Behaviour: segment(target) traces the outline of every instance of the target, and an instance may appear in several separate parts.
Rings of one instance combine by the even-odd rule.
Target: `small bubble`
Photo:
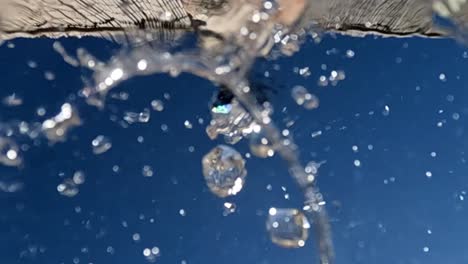
[[[143,176],[146,177],[152,177],[153,175],[153,170],[151,166],[147,165],[145,165],[144,167],[143,165],[142,172]]]
[[[291,95],[297,104],[304,107],[304,108],[309,110],[318,108],[319,106],[319,100],[316,96],[311,94],[307,91],[305,87],[301,86],[294,86],[292,90]]]
[[[387,105],[385,105],[383,111],[382,110],[382,115],[387,116],[390,114],[390,107]]]
[[[148,262],[155,262],[157,258],[160,254],[160,251],[158,247],[155,247],[151,248],[145,248],[143,251],[143,255]]]
[[[128,123],[130,124],[137,123],[145,123],[149,122],[151,115],[149,109],[145,108],[142,112],[138,113],[134,112],[125,112],[124,115],[123,119]]]
[[[356,167],[360,167],[361,165],[361,161],[359,160],[354,160],[354,166]]]
[[[118,68],[115,69],[111,72],[110,77],[112,80],[117,81],[121,79],[123,77],[124,73],[122,69]]]
[[[427,178],[431,178],[433,175],[431,171],[426,171],[426,172],[425,174]]]
[[[237,207],[236,204],[228,202],[225,202],[223,205],[224,210],[223,212],[223,216],[227,216],[235,212]]]
[[[111,149],[112,145],[110,139],[102,135],[100,135],[91,141],[92,145],[93,153],[97,155],[103,154],[104,153]]]
[[[46,113],[46,112],[45,108],[41,107],[39,107],[38,109],[37,107],[36,114],[41,117],[45,115]]]
[[[309,174],[314,174],[314,175],[318,173],[319,168],[325,163],[327,162],[325,161],[318,162],[314,161],[309,161],[311,162],[308,162],[305,168],[305,172]]]
[[[135,241],[140,241],[141,237],[142,236],[138,233],[134,233],[132,236],[132,239]]]
[[[115,249],[111,246],[108,246],[106,250],[106,252],[112,255],[115,253]]]
[[[323,75],[321,77],[320,75],[318,82],[318,86],[324,87],[328,86],[329,83],[327,77]]]
[[[320,129],[319,131],[315,131],[311,133],[311,137],[314,138],[318,137],[322,135],[322,131]]]
[[[61,195],[69,197],[73,197],[77,195],[79,191],[77,184],[71,179],[67,179],[65,180],[57,186],[57,190]]]
[[[37,62],[33,61],[28,61],[27,63],[28,67],[33,68],[37,68],[38,66]]]
[[[429,253],[429,247],[425,246],[424,248],[423,246],[423,252],[427,253],[428,251]]]
[[[75,184],[80,185],[84,183],[85,181],[85,174],[81,171],[76,171],[74,174],[72,179]]]
[[[18,145],[13,140],[6,138],[4,138],[0,137],[0,164],[2,164],[6,166],[12,166],[12,167],[21,165],[22,163],[22,159],[20,155],[20,150]]]
[[[300,75],[304,77],[307,77],[311,75],[311,73],[309,67],[305,67],[298,70],[299,74]]]
[[[49,81],[51,81],[55,79],[55,74],[52,72],[48,71],[47,70],[44,74],[45,79]]]
[[[143,59],[141,60],[137,63],[137,66],[138,70],[143,71],[147,69],[148,64],[146,60]]]
[[[12,107],[15,106],[19,106],[23,104],[23,99],[16,94],[14,93],[2,99],[2,103],[6,106]]]
[[[192,129],[193,127],[192,123],[190,121],[186,120],[185,119],[184,126],[188,129]]]
[[[439,76],[439,80],[443,81],[444,83],[447,79],[447,78],[445,74],[443,73],[442,72]]]
[[[153,100],[152,102],[151,100],[151,105],[154,110],[160,112],[164,110],[164,103],[160,100]]]
[[[346,53],[346,57],[349,58],[354,58],[355,54],[356,53],[352,50],[347,50]]]
[[[250,149],[253,155],[262,158],[272,157],[275,153],[271,145],[266,137],[264,137],[263,133],[259,132],[261,133],[253,133],[249,135],[249,140],[250,138],[249,145]]]
[[[186,211],[184,209],[180,209],[179,212],[180,215],[182,216],[186,216]]]

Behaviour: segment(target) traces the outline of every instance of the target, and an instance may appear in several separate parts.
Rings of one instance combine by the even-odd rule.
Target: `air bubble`
[[[102,154],[108,151],[112,146],[110,139],[102,135],[97,136],[93,141],[92,139],[92,145],[93,153],[97,155]]]

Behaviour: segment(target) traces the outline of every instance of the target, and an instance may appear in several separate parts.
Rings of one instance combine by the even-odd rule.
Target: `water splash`
[[[85,68],[91,70],[93,74],[92,78],[86,81],[86,87],[80,91],[80,96],[84,97],[88,104],[103,108],[108,93],[122,82],[136,76],[149,75],[160,73],[167,73],[175,77],[184,71],[208,79],[232,95],[233,100],[226,104],[221,104],[211,109],[215,122],[213,136],[220,134],[227,136],[231,143],[236,143],[248,134],[261,131],[269,146],[284,159],[291,175],[304,194],[305,212],[313,225],[321,264],[334,264],[334,254],[330,228],[323,197],[315,186],[315,174],[306,172],[299,158],[297,147],[291,138],[283,136],[271,118],[271,107],[258,101],[250,86],[247,76],[256,58],[268,54],[273,58],[281,54],[289,55],[296,51],[304,38],[309,32],[301,28],[287,27],[278,22],[280,7],[276,1],[247,1],[246,6],[255,7],[247,13],[244,25],[237,31],[222,36],[221,45],[206,46],[206,39],[198,39],[205,44],[193,49],[173,50],[163,47],[156,47],[148,45],[136,46],[129,50],[124,49],[107,62],[100,61],[83,49],[78,49],[76,58],[68,55],[60,44],[54,44],[55,49],[71,65]],[[64,140],[68,128],[81,124],[77,113],[70,104],[65,104],[60,114],[45,121],[42,125],[46,137],[53,142]],[[69,189],[75,195],[76,183],[67,179],[60,187],[61,193]],[[152,249],[144,249],[145,258],[153,256]],[[245,13],[245,6],[240,6],[243,12]],[[234,14],[237,10],[231,10]]]
[[[464,44],[468,44],[468,20],[466,19],[466,15],[468,11],[468,2],[465,0],[434,0],[432,3],[432,7],[434,14],[434,21],[435,27],[444,32],[446,32],[446,35],[451,36],[455,38],[459,41]]]

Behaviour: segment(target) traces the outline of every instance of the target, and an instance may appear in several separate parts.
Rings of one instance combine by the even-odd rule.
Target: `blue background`
[[[65,100],[77,104],[84,125],[72,131],[66,142],[50,145],[43,141],[34,143],[17,138],[32,147],[24,153],[25,161],[21,168],[0,167],[0,180],[7,182],[18,181],[24,183],[24,190],[14,193],[0,193],[0,263],[95,263],[147,263],[142,253],[144,248],[159,247],[161,254],[155,263],[245,263],[313,263],[317,258],[312,239],[302,249],[282,249],[272,244],[265,229],[266,213],[269,207],[302,207],[302,198],[280,157],[265,160],[253,158],[247,160],[248,181],[240,195],[222,200],[209,193],[201,173],[201,157],[223,140],[210,141],[204,131],[209,119],[209,101],[217,88],[205,80],[184,73],[177,78],[161,75],[131,78],[112,92],[129,92],[129,101],[109,99],[105,110],[98,110],[71,96],[83,88],[82,75],[89,77],[89,73],[66,64],[52,48],[52,39],[25,40],[13,40],[14,47],[0,46],[0,98],[15,93],[24,99],[22,107],[0,107],[0,121],[5,124],[14,120],[43,121],[35,114],[37,107],[45,107],[48,117],[55,115]],[[468,62],[462,55],[467,50],[453,40],[361,38],[326,36],[320,44],[308,43],[294,56],[273,61],[260,60],[254,69],[256,73],[270,72],[276,123],[283,128],[288,121],[295,120],[290,130],[300,148],[302,161],[326,161],[320,169],[318,184],[328,202],[338,263],[435,263],[468,263],[468,238],[466,202],[460,198],[468,188],[466,156],[468,137],[466,133]],[[164,112],[152,112],[150,122],[124,128],[111,120],[112,115],[121,118],[125,111],[141,112],[153,99],[162,99],[165,105]],[[102,59],[108,58],[118,47],[101,39],[62,39],[62,43],[69,51],[81,46]],[[293,85],[303,85],[320,98],[320,107],[312,112],[297,106],[289,94]],[[56,189],[58,184],[81,169],[87,178],[78,195],[72,198],[61,196]],[[344,70],[347,78],[336,86],[318,87],[317,82],[320,75],[329,76],[331,70]],[[111,138],[113,146],[108,152],[97,156],[92,153],[91,142],[98,134]],[[224,201],[236,203],[238,211],[226,217],[222,214]],[[310,67],[312,76],[305,78],[294,73],[294,67]],[[153,166],[154,177],[142,177],[143,165]],[[44,71],[52,71],[57,77],[50,82],[44,78]],[[246,141],[235,146],[243,154],[249,151]],[[192,121],[193,129],[184,128],[184,120]],[[38,68],[29,68],[27,61],[37,61]],[[348,48],[356,53],[354,58],[346,58]],[[141,234],[141,241],[132,240],[133,233]],[[323,135],[313,138],[310,133],[320,130]],[[161,131],[161,124],[168,124],[168,132]],[[442,72],[448,77],[445,82],[438,78]],[[382,115],[386,105],[390,108],[389,115]],[[354,166],[354,160],[361,160],[361,167]],[[136,141],[139,136],[145,137],[143,144]],[[186,217],[179,214],[180,208],[186,210]],[[426,171],[432,171],[432,179],[425,176]],[[200,126],[197,118],[203,118],[206,122]],[[455,112],[461,116],[457,121],[452,116]],[[120,169],[117,174],[112,169],[116,164]],[[356,154],[352,149],[353,145],[360,147]],[[164,99],[164,93],[170,94],[170,100]],[[455,101],[446,100],[452,95]]]

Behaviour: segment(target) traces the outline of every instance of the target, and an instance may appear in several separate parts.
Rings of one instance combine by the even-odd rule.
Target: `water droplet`
[[[132,235],[132,239],[135,241],[140,241],[141,237],[139,233],[135,233]]]
[[[72,179],[73,181],[76,185],[80,185],[84,183],[85,181],[85,174],[81,171],[76,171],[74,174]]]
[[[6,166],[18,166],[22,164],[22,159],[20,155],[19,156],[20,151],[18,146],[13,140],[6,138],[0,138],[0,163]]]
[[[308,67],[303,67],[305,68],[301,68],[297,70],[297,73],[300,73],[298,74],[304,77],[309,77],[311,74],[310,68]]]
[[[249,135],[250,141],[250,149],[252,153],[253,154],[258,157],[262,158],[266,158],[271,157],[275,154],[274,150],[271,145],[267,138],[265,137],[263,133],[259,132],[261,133],[253,133]]]
[[[359,160],[354,160],[354,166],[359,167],[361,166],[361,161]]]
[[[320,130],[319,131],[315,131],[311,133],[311,137],[314,138],[321,136],[323,132]]]
[[[108,246],[106,250],[106,252],[112,255],[115,253],[115,249],[111,246]]]
[[[301,86],[294,86],[292,90],[291,95],[298,105],[302,106],[306,109],[310,110],[313,109],[318,108],[319,104],[319,102],[318,98],[314,95],[310,94],[305,87]]]
[[[125,112],[124,114],[124,118],[123,118],[126,122],[130,124],[137,123],[145,123],[149,122],[151,114],[150,113],[149,109],[145,108],[142,112],[138,113],[134,112]]]
[[[304,214],[300,211],[296,209],[288,209],[270,208],[266,225],[271,238],[272,242],[280,246],[288,248],[294,248],[303,247],[305,243],[308,238],[310,225],[307,219]]]
[[[235,195],[242,189],[247,173],[245,166],[245,161],[239,153],[233,148],[223,145],[219,145],[211,150],[209,153],[204,156],[202,161],[203,169],[203,174],[208,187],[214,194],[220,197],[226,197],[231,195]]]
[[[355,54],[356,53],[352,50],[347,50],[346,53],[346,57],[349,58],[354,58]]]
[[[77,195],[79,192],[78,185],[71,179],[65,179],[64,181],[57,186],[57,190],[61,195],[69,197],[73,197]]]
[[[193,127],[192,123],[189,121],[187,119],[184,123],[184,126],[188,129],[192,129]]]
[[[54,73],[50,71],[46,71],[44,74],[45,79],[49,81],[51,81],[55,79],[55,75]]]
[[[426,172],[425,174],[427,178],[431,178],[433,175],[431,171],[426,171]]]
[[[228,202],[225,202],[223,205],[224,210],[223,212],[223,216],[227,216],[235,212],[237,207],[236,204]]]
[[[156,262],[157,257],[160,256],[160,251],[158,247],[154,247],[152,248],[146,248],[143,250],[143,254],[145,258],[148,262]]]
[[[311,162],[308,162],[305,168],[305,171],[306,173],[315,175],[317,174],[319,169],[322,165],[326,163],[326,161],[322,161],[318,162],[314,161],[309,161]]]
[[[179,212],[180,215],[182,216],[186,216],[186,211],[184,209],[180,209]]]
[[[42,130],[44,131],[45,135],[51,142],[64,141],[66,137],[67,132],[74,127],[81,125],[81,121],[79,117],[78,113],[74,107],[70,103],[66,103],[61,106],[61,111],[57,115],[50,119],[45,120],[42,124]]]
[[[141,60],[137,63],[137,66],[138,70],[143,71],[147,69],[148,64],[146,60],[143,59]]]
[[[151,100],[151,105],[154,110],[160,112],[164,110],[164,103],[160,100],[153,100],[152,102]]]
[[[100,135],[95,138],[95,139],[92,140],[92,145],[93,153],[97,155],[102,154],[108,151],[112,146],[110,139],[102,135]]]
[[[383,111],[382,110],[382,115],[387,116],[390,114],[390,107],[387,105],[385,105]]]
[[[2,103],[6,106],[12,107],[13,106],[19,106],[23,104],[23,99],[14,93],[10,95],[5,97],[2,99]]]
[[[443,81],[443,82],[447,81],[447,78],[445,74],[443,73],[442,72],[439,76],[439,80]]]
[[[146,166],[143,166],[142,171],[143,176],[148,177],[152,177],[154,173],[152,167],[148,165],[144,165]]]

